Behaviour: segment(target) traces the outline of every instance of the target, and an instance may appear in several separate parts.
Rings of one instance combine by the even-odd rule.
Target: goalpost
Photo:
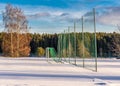
[[[56,50],[52,47],[47,47],[46,50],[46,54],[47,60],[48,62],[51,57],[51,60],[57,61],[58,63],[59,59],[58,60],[57,55]]]
[[[49,48],[46,48],[46,56],[48,62],[49,60]]]

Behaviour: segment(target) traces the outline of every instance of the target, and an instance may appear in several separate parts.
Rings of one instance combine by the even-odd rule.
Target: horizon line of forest
[[[97,56],[100,57],[109,57],[116,56],[120,56],[119,51],[120,53],[120,34],[115,32],[111,33],[102,32],[98,32],[97,34],[96,32],[97,49]],[[31,49],[31,53],[30,51],[31,54],[36,54],[37,50],[38,47],[42,47],[44,50],[48,47],[53,47],[56,51],[57,53],[58,51],[58,38],[59,34],[55,33],[56,34],[49,34],[45,33],[41,34],[37,33],[28,33],[32,38],[30,42],[30,45],[29,45]],[[2,53],[2,44],[3,36],[3,32],[1,32],[0,35],[0,53]],[[76,32],[76,40],[80,40],[79,39],[82,33],[80,32]],[[89,35],[87,36],[91,35],[95,35],[93,33],[86,32],[83,34]],[[88,39],[90,38],[86,38],[86,40]],[[73,34],[75,33],[70,33]]]

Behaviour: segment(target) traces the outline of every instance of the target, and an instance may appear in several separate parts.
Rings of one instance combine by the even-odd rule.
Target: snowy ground
[[[0,86],[120,86],[120,59],[98,59],[98,72],[94,72],[91,70],[86,69],[81,67],[77,67],[73,65],[66,63],[65,64],[61,63],[57,63],[53,61],[51,61],[47,62],[46,58],[27,58],[29,57],[23,58],[8,58],[0,57]]]

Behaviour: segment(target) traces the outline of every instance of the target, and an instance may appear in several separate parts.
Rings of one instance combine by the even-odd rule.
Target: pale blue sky
[[[22,9],[23,10],[25,15],[26,15],[29,22],[29,27],[31,27],[30,32],[43,33],[56,33],[63,32],[69,26],[73,27],[73,21],[77,21],[77,29],[81,30],[81,26],[80,17],[84,15],[86,20],[87,20],[92,23],[85,23],[84,26],[86,29],[86,31],[92,31],[93,29],[93,23],[92,19],[93,15],[92,12],[91,14],[92,8],[96,8],[96,11],[97,31],[106,32],[110,32],[114,31],[117,27],[115,26],[118,24],[120,24],[120,1],[118,0],[0,0],[0,31],[3,31],[4,29],[3,25],[2,24],[2,16],[1,14],[5,9],[6,4],[9,3]]]

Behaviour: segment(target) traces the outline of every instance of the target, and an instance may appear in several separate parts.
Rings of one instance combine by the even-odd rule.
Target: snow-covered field
[[[66,63],[57,63],[51,60],[48,63],[46,58],[32,58],[28,57],[24,58],[10,58],[0,57],[0,86],[120,86],[120,59],[98,59],[98,72],[94,72],[91,70],[86,69],[81,67],[77,67],[73,65]]]

